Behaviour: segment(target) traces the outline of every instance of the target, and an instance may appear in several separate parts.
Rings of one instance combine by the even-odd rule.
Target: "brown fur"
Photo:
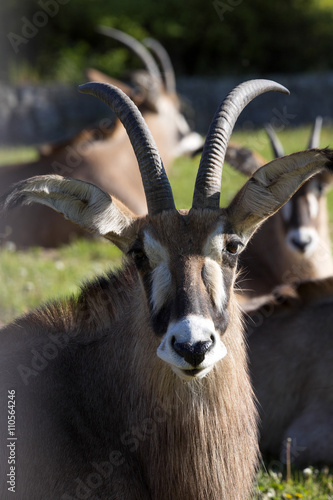
[[[324,168],[333,169],[333,154],[332,150],[312,150],[272,162],[246,184],[226,209],[194,208],[197,200],[205,204],[207,196],[196,182],[192,209],[179,211],[174,208],[170,187],[159,161],[139,163],[152,215],[137,218],[114,202],[108,194],[92,184],[56,176],[41,176],[19,183],[4,201],[5,207],[38,202],[51,207],[82,226],[114,242],[127,256],[128,262],[120,273],[86,286],[78,299],[70,299],[62,304],[52,304],[15,322],[2,330],[0,337],[1,439],[6,442],[8,390],[15,389],[17,422],[17,494],[33,500],[44,498],[56,499],[91,498],[122,500],[145,499],[215,499],[242,500],[250,495],[258,461],[256,411],[247,369],[246,354],[240,314],[233,290],[239,253],[259,225],[283,205],[297,187],[310,176]],[[205,272],[205,261],[212,261],[221,274],[213,294],[214,278]],[[7,468],[5,444],[0,447],[2,469]],[[102,95],[105,86],[87,85]],[[133,113],[123,121],[131,131]],[[198,176],[211,173],[200,164]],[[2,483],[3,497],[8,498],[7,484]],[[238,88],[237,93],[253,87],[252,83]],[[157,155],[153,143],[146,153]],[[151,190],[155,186],[157,199],[152,199]],[[250,208],[255,204],[258,209],[254,217]],[[120,97],[119,91],[113,88],[113,96]],[[146,177],[159,179],[147,183]]]
[[[106,462],[111,451],[120,452],[124,463],[114,468],[114,474],[93,492],[101,499],[182,499],[223,498],[242,500],[249,496],[257,460],[256,414],[246,368],[246,359],[239,312],[232,293],[228,308],[232,321],[223,336],[229,354],[206,378],[186,384],[155,354],[159,341],[151,330],[141,284],[131,264],[121,273],[86,285],[80,297],[65,303],[52,304],[21,319],[1,332],[2,372],[1,387],[6,394],[7,388],[15,387],[17,394],[18,471],[17,494],[33,500],[43,498],[59,499],[64,492],[75,497],[76,477],[87,483],[87,477],[97,470],[90,464]],[[40,373],[28,377],[28,386],[24,384],[18,372],[19,364],[32,368],[32,349],[42,353],[46,345],[55,344],[53,335],[65,345]],[[174,232],[177,218],[164,227],[168,240]],[[156,227],[162,227],[170,215],[156,221]],[[207,214],[201,217],[202,232],[207,225]],[[8,498],[5,484],[1,498]],[[30,457],[33,448],[35,459]]]
[[[306,281],[287,289],[277,289],[271,297],[266,297],[260,307],[251,311],[247,317],[248,340],[250,352],[250,369],[262,419],[260,444],[263,452],[286,460],[286,439],[292,437],[291,450],[291,462],[298,465],[333,464],[333,428],[332,419],[333,405],[332,372],[333,361],[332,328],[333,293],[333,278],[321,280]]]
[[[333,262],[329,232],[328,217],[326,198],[327,187],[332,183],[332,175],[325,172],[316,175],[312,180],[307,182],[293,195],[293,202],[300,207],[302,203],[306,203],[306,198],[310,183],[315,180],[324,186],[324,191],[318,198],[319,207],[318,214],[312,221],[308,221],[308,226],[313,228],[317,231],[319,238],[318,247],[309,255],[290,248],[286,242],[287,231],[293,228],[297,229],[297,223],[285,222],[281,210],[267,220],[253,237],[250,243],[242,254],[240,261],[242,272],[240,276],[239,287],[244,290],[240,296],[241,301],[268,293],[274,288],[284,283],[292,283],[301,280],[327,277],[333,273]],[[231,144],[228,148],[226,159],[235,169],[249,176],[255,172],[266,163],[265,159],[253,152],[236,144]]]

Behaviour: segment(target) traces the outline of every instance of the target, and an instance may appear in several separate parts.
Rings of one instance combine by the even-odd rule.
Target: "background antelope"
[[[243,500],[250,495],[258,458],[256,413],[249,381],[240,313],[233,289],[236,274],[237,256],[258,226],[281,206],[307,178],[323,168],[332,168],[333,151],[315,150],[298,153],[271,162],[254,174],[225,210],[219,207],[221,177],[225,150],[236,119],[245,105],[258,95],[269,90],[287,92],[283,86],[266,80],[254,80],[236,87],[218,109],[209,130],[199,167],[191,210],[176,210],[170,185],[152,137],[135,105],[117,88],[104,84],[85,84],[80,90],[98,96],[113,108],[128,132],[138,161],[148,206],[148,216],[138,217],[100,188],[82,181],[54,176],[38,176],[18,184],[5,200],[5,208],[37,201],[53,208],[75,223],[108,239],[117,245],[126,257],[123,270],[85,285],[79,298],[45,306],[2,329],[0,339],[1,379],[2,471],[7,468],[7,390],[15,388],[17,395],[17,497],[40,499],[99,498],[132,499],[214,499]],[[2,482],[2,498],[11,498],[6,485]]]
[[[70,142],[42,148],[42,154],[39,160],[35,162],[7,166],[0,169],[0,195],[5,193],[11,185],[32,176],[56,173],[91,182],[116,197],[137,214],[144,215],[147,211],[146,201],[134,154],[126,133],[120,121],[110,128],[110,120],[106,120],[97,127],[80,134]],[[175,158],[195,150],[202,142],[200,135],[192,132],[180,110],[180,103],[175,86],[171,86],[170,67],[166,68],[164,80],[153,57],[142,44],[125,34],[115,30],[125,38],[127,45],[139,55],[146,68],[145,79],[148,88],[144,88],[142,83],[134,89],[124,84],[119,84],[139,105],[161,153],[167,170]],[[63,221],[61,217],[46,207],[34,206],[16,210],[0,218],[0,234],[9,235],[1,241],[11,241],[21,247],[36,245],[47,247],[53,247],[63,243],[67,243],[75,236],[87,235],[87,232],[67,221]],[[89,73],[92,79],[108,78],[91,69]]]
[[[274,295],[267,296],[260,307],[248,312],[247,324],[250,359],[250,369],[262,422],[260,428],[261,437],[260,444],[263,452],[286,460],[286,440],[291,437],[291,461],[298,465],[333,464],[333,391],[332,387],[333,347],[332,325],[333,297],[333,277],[320,280],[311,280],[276,291]]]
[[[241,279],[241,287],[244,286],[246,296],[254,296],[269,293],[274,287],[283,283],[288,283],[311,278],[320,278],[329,276],[333,274],[333,263],[329,230],[326,194],[333,180],[331,173],[325,171],[319,173],[306,182],[284,206],[282,210],[277,213],[266,222],[254,236],[240,259],[240,265],[244,272]],[[249,176],[264,164],[265,160],[247,149],[233,145],[228,148],[227,160],[232,166]],[[284,150],[273,129],[270,125],[266,130],[269,136],[275,157],[284,156]],[[308,145],[309,149],[319,147],[322,118],[318,117],[314,125]]]

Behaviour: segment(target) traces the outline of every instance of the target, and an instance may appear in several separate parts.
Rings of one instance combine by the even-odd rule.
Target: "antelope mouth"
[[[212,367],[201,368],[191,369],[176,369],[176,367],[172,367],[176,374],[181,378],[186,381],[190,381],[195,379],[199,379],[205,377]]]
[[[197,368],[199,369],[182,370],[183,373],[187,376],[195,377],[196,376],[205,369],[201,368]]]

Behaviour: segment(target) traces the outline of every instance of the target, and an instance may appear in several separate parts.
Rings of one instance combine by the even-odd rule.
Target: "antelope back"
[[[252,379],[259,406],[262,421],[261,432],[261,448],[263,452],[286,461],[287,438],[291,439],[291,458],[293,463],[303,466],[320,463],[331,464],[333,460],[333,425],[331,416],[333,409],[333,393],[331,384],[333,356],[332,318],[333,304],[333,282],[332,277],[320,280],[306,281],[288,288],[282,287],[276,290],[271,298],[266,297],[260,307],[246,313],[247,334]]]

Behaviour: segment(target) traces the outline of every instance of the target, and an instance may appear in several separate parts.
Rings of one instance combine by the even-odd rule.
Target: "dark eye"
[[[148,262],[148,259],[142,248],[137,248],[133,247],[129,252],[130,257],[131,256],[135,263],[138,268],[141,268],[144,264]]]
[[[239,241],[231,241],[227,243],[225,247],[225,251],[229,253],[229,254],[236,255],[239,251],[242,245],[243,244]]]

